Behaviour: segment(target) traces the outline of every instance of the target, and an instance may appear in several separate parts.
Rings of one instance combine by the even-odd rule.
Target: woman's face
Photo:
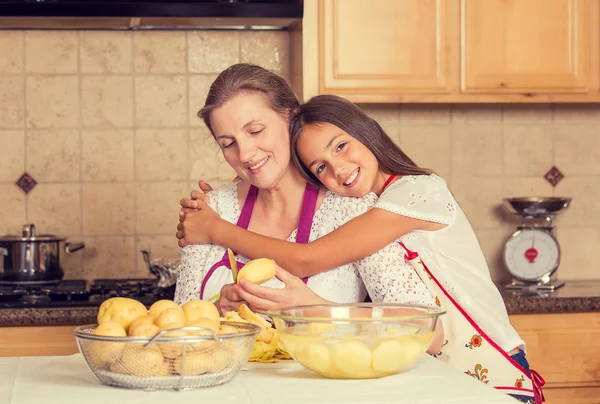
[[[259,188],[268,189],[275,186],[278,181],[290,166],[290,142],[288,120],[270,108],[266,97],[257,93],[243,93],[235,96],[228,101],[221,107],[214,110],[210,117],[210,121],[216,140],[222,151],[225,159],[236,172],[241,179],[249,181]]]
[[[309,125],[304,127],[296,146],[296,150],[300,159],[325,187],[338,194],[348,196],[362,197],[372,191],[379,186],[379,165],[373,153],[359,141],[338,127],[328,123],[321,123],[317,125]]]

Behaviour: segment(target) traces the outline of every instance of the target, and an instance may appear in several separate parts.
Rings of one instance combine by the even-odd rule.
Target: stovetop
[[[65,280],[57,284],[47,285],[0,285],[0,308],[24,308],[97,307],[105,300],[112,297],[127,297],[135,299],[148,306],[158,300],[165,299],[174,299],[174,285],[168,288],[157,287],[158,279],[97,279],[90,282],[83,280]]]

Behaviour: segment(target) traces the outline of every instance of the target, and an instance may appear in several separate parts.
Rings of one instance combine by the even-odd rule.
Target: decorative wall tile
[[[138,129],[136,133],[136,181],[160,180],[187,180],[189,167],[188,152],[188,134],[186,129]]]
[[[75,31],[34,31],[25,31],[25,69],[27,73],[49,74],[58,73],[77,73],[78,65],[78,33]]]
[[[82,130],[82,179],[85,181],[129,181],[133,179],[134,167],[134,149],[133,145],[134,141],[134,135],[133,130],[121,129],[113,130]]]
[[[553,166],[552,168],[545,173],[544,177],[552,186],[556,186],[564,177],[564,176],[560,170],[555,166]]]
[[[25,169],[25,138],[24,131],[18,130],[0,130],[0,149],[2,150],[0,160],[0,182],[14,182],[22,174]]]
[[[83,233],[86,235],[133,235],[134,231],[134,208],[135,204],[134,187],[133,183],[95,183],[91,184],[83,184],[82,193],[82,201]],[[110,209],[106,208],[110,205]]]
[[[28,76],[26,80],[27,114],[27,127],[32,128],[61,127],[69,128],[79,125],[79,99],[79,93],[78,76]]]
[[[82,90],[82,122],[84,126],[91,127],[105,126],[112,127],[133,127],[133,78],[128,76],[83,76],[81,80]]]
[[[27,194],[33,190],[37,184],[37,182],[31,175],[26,172],[24,172],[19,178],[16,183],[17,186],[26,194]]]
[[[24,81],[22,77],[18,76],[0,76],[0,128],[22,128],[24,125],[25,110],[24,85]]]
[[[29,130],[27,133],[27,171],[41,182],[68,182],[80,180],[80,168],[81,156],[80,152],[81,146],[79,129],[49,129],[47,130]]]
[[[2,35],[0,37],[0,53],[2,56],[0,59],[0,74],[7,74],[22,73],[24,69],[23,66],[23,56],[24,52],[23,39],[24,35],[23,31],[12,31],[8,30],[6,31],[2,31]]]
[[[173,127],[185,125],[187,110],[187,90],[186,86],[187,82],[185,76],[139,76],[135,78],[135,105],[136,127]]]
[[[81,31],[80,36],[81,45],[80,52],[81,73],[132,73],[133,58],[132,32],[104,31]]]
[[[182,31],[136,31],[133,38],[135,72],[144,74],[149,73],[186,73],[186,32]]]
[[[238,31],[220,31],[189,31],[187,40],[188,50],[188,70],[192,73],[219,73],[223,70],[232,65],[239,62],[240,34]]]

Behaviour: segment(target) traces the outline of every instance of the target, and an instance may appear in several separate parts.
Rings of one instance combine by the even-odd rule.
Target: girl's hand
[[[246,301],[252,311],[264,314],[269,311],[286,307],[301,305],[318,304],[325,304],[330,303],[316,294],[299,278],[284,270],[276,264],[276,277],[286,285],[285,288],[279,289],[257,285],[250,282],[244,279],[240,280],[239,285],[241,288],[239,292],[241,298]]]
[[[243,303],[247,303],[241,298],[239,291],[241,289],[240,285],[236,284],[225,284],[221,289],[220,294],[220,298],[214,303],[223,317],[227,312],[232,311],[237,311],[239,306]]]
[[[189,212],[180,217],[180,222],[177,227],[176,237],[180,240],[178,243],[180,247],[191,244],[208,244],[212,243],[212,231],[219,220],[221,220],[218,214],[207,204],[200,200],[195,200],[197,210]]]
[[[198,183],[198,184],[202,192],[195,190],[191,192],[191,199],[184,198],[180,200],[180,204],[182,208],[179,215],[181,221],[183,216],[187,213],[197,210],[196,200],[201,200],[208,204],[209,200],[209,196],[205,194],[213,190],[213,189],[210,185],[205,182],[201,180]]]

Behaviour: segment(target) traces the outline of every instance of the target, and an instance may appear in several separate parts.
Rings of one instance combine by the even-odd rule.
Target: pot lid
[[[64,237],[60,237],[53,235],[37,235],[36,233],[35,224],[27,224],[22,227],[22,236],[13,235],[1,236],[0,238],[0,242],[5,241],[3,242],[30,241],[63,241],[67,239]]]

